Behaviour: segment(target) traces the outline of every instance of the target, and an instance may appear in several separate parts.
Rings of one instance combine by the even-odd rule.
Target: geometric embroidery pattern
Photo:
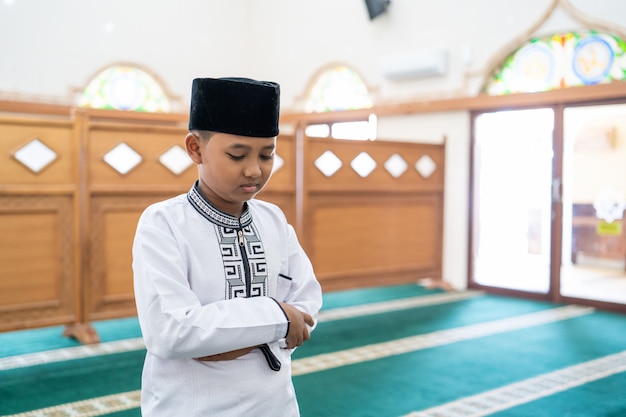
[[[251,224],[242,228],[244,239],[244,247],[246,251],[247,258],[249,265],[251,284],[251,288],[249,297],[263,296],[267,296],[266,282],[267,284],[267,264],[264,249],[253,222]]]
[[[219,245],[222,257],[224,272],[226,279],[226,299],[245,297],[265,296],[267,292],[266,286],[267,280],[267,271],[265,253],[262,244],[252,223],[239,229],[214,225],[219,237]],[[250,274],[250,295],[246,291],[245,261],[247,261]],[[243,233],[244,241],[243,247],[239,244],[238,233],[240,229]]]
[[[212,223],[219,225],[236,229],[242,226],[247,226],[252,222],[252,218],[246,202],[244,204],[244,208],[241,216],[237,218],[229,214],[222,212],[206,201],[199,191],[199,183],[197,180],[187,194],[188,200],[197,211],[200,214]]]
[[[267,266],[264,249],[253,221],[248,205],[244,203],[242,214],[239,218],[223,212],[211,205],[202,195],[199,190],[199,183],[197,180],[187,195],[188,200],[197,211],[214,225],[223,262],[224,273],[226,278],[225,299],[244,297],[267,296]],[[244,244],[240,244],[240,233]],[[248,278],[245,273],[249,273]]]

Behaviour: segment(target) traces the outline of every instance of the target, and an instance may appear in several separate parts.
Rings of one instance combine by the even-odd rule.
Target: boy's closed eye
[[[231,159],[236,160],[241,160],[245,158],[246,157],[245,153],[244,155],[238,155],[227,153],[227,154]]]
[[[238,155],[227,153],[228,156],[232,159],[237,161],[241,160],[245,159],[247,155]],[[274,158],[274,154],[270,154],[268,155],[260,155],[260,158],[264,160],[271,160]]]

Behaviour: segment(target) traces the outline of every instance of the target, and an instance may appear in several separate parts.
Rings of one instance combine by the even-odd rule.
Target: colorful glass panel
[[[310,92],[306,105],[306,112],[321,112],[362,109],[372,107],[372,102],[367,87],[360,76],[353,70],[346,66],[337,66],[326,71],[319,77]]]
[[[484,92],[490,95],[497,95],[546,91],[556,89],[626,80],[626,42],[617,36],[595,31],[573,32],[532,39],[523,45],[507,57],[484,88]]]
[[[108,68],[98,74],[85,88],[79,101],[79,106],[84,107],[103,109],[128,110],[144,112],[170,112],[170,102],[163,89],[153,77],[144,71],[134,67],[117,65]]]

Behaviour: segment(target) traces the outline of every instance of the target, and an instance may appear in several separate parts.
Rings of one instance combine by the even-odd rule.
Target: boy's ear
[[[185,138],[185,145],[187,153],[190,157],[194,163],[199,164],[202,162],[201,153],[201,139],[192,133],[190,131]]]

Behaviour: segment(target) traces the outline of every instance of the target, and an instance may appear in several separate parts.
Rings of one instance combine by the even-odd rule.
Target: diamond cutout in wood
[[[351,161],[351,167],[363,178],[367,177],[376,168],[377,164],[375,160],[366,152],[362,152]]]
[[[280,169],[284,164],[284,160],[277,154],[275,154],[274,157],[274,162],[272,172],[273,173]]]
[[[159,162],[162,164],[172,172],[177,175],[179,175],[192,165],[193,165],[193,162],[188,155],[184,149],[181,146],[177,145],[172,147],[164,153],[159,157]]]
[[[394,154],[385,162],[384,167],[389,173],[391,175],[395,178],[399,177],[407,170],[408,166],[407,162],[398,154]]]
[[[104,155],[104,161],[121,174],[126,174],[142,161],[142,156],[125,143],[121,143]]]
[[[426,178],[430,177],[437,167],[435,163],[430,156],[424,155],[416,162],[415,167],[422,177]]]
[[[57,159],[57,153],[55,152],[38,139],[34,139],[14,153],[15,159],[34,172],[38,173],[47,166]]]
[[[327,150],[315,160],[314,164],[325,176],[329,177],[333,175],[340,169],[342,165],[342,161],[331,151]]]

